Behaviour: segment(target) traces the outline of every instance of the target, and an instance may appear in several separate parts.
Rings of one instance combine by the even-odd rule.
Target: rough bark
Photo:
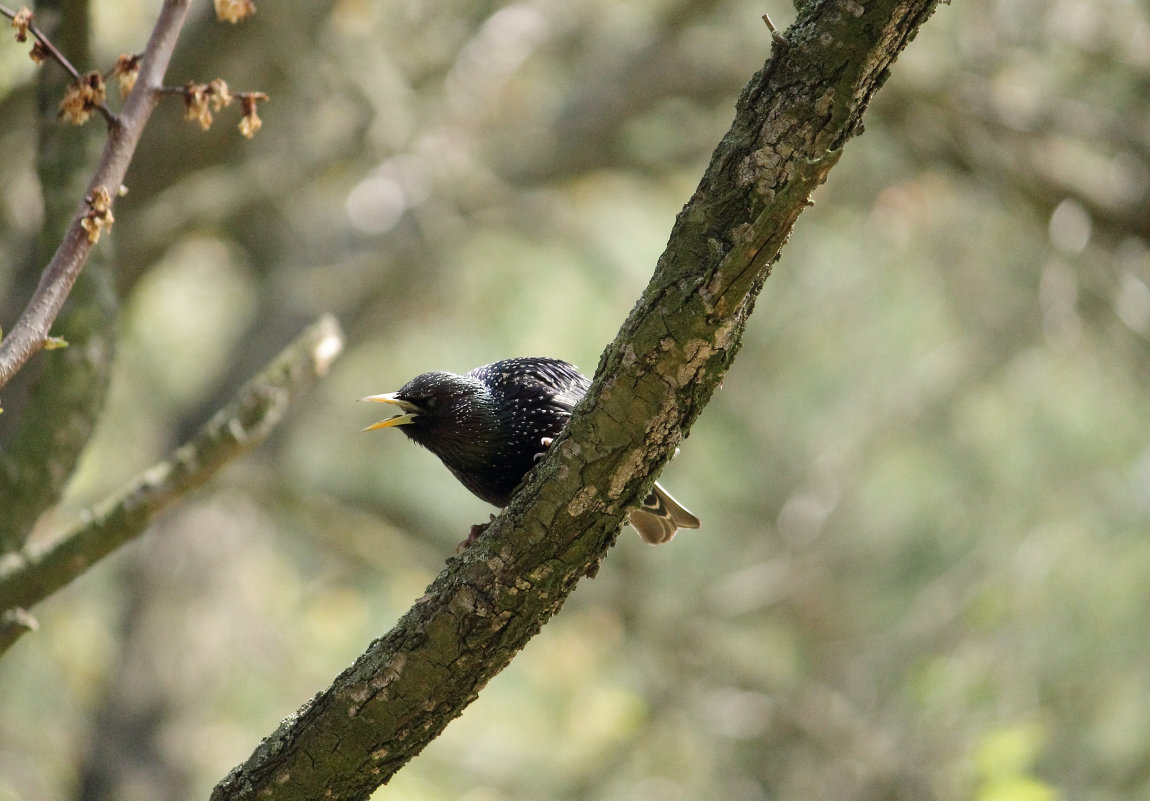
[[[678,217],[652,281],[602,358],[592,388],[563,435],[517,493],[510,506],[463,556],[452,561],[391,631],[377,641],[327,689],[289,718],[214,790],[212,799],[364,799],[436,737],[561,606],[580,578],[595,568],[617,536],[626,508],[645,492],[730,367],[754,301],[797,217],[861,123],[868,102],[887,77],[889,66],[933,11],[938,0],[884,0],[863,5],[855,0],[825,0],[804,6],[781,47],[742,91],[733,126],[719,145],[696,192]]]

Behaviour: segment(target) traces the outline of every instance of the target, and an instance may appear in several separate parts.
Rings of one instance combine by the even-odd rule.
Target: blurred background
[[[739,358],[663,479],[706,524],[655,550],[626,530],[602,569],[445,734],[373,797],[409,801],[924,799],[1023,801],[1150,798],[1150,244],[1150,7],[1135,0],[972,0],[941,7],[900,59],[842,160],[802,218],[762,294]],[[215,23],[209,3],[197,3],[167,80],[226,78],[233,89],[269,92],[255,140],[239,137],[235,107],[202,134],[174,100],[159,106],[134,163],[109,241],[122,305],[119,348],[108,406],[63,504],[41,527],[51,533],[173,448],[317,314],[335,312],[350,336],[346,353],[273,437],[131,544],[35,610],[42,626],[0,660],[0,801],[200,799],[284,717],[321,689],[418,597],[470,526],[492,512],[398,433],[358,433],[379,411],[353,403],[429,369],[463,370],[510,355],[553,355],[591,371],[650,276],[674,219],[731,119],[737,92],[770,53],[762,11],[788,25],[793,8],[708,0],[526,0],[510,3],[409,0],[278,0],[239,27]],[[0,44],[0,289],[8,321],[25,300],[13,270],[40,230],[34,162],[33,68],[22,45]],[[142,47],[159,2],[106,0],[92,10],[99,66]]]

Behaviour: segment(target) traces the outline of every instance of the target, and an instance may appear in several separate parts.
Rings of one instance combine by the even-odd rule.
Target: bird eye
[[[425,408],[431,411],[435,410],[439,404],[439,398],[435,396],[430,396],[425,400],[424,404]]]

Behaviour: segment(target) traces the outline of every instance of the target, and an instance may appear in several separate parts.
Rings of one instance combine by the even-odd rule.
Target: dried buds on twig
[[[215,0],[215,8],[218,20],[237,23],[254,14],[256,10],[253,0]]]
[[[269,98],[265,93],[256,92],[252,93],[246,93],[241,97],[242,107],[242,117],[238,127],[242,135],[249,139],[253,138],[262,126],[262,122],[257,112],[257,101],[265,101]]]
[[[121,97],[127,96],[134,87],[139,74],[140,66],[140,56],[136,54],[131,55],[121,54],[118,59],[110,75],[118,82]]]
[[[26,41],[29,29],[31,25],[33,15],[30,9],[26,7],[21,7],[11,19],[11,27],[16,30],[15,38],[17,42],[22,43]]]
[[[99,72],[93,71],[82,75],[66,90],[65,95],[59,106],[59,117],[73,124],[79,125],[85,123],[94,111],[103,104],[106,96],[104,78]]]
[[[225,81],[221,79],[216,79],[208,84],[199,84],[192,82],[187,83],[183,90],[185,105],[185,118],[189,120],[197,120],[203,130],[209,130],[213,120],[213,111],[217,112],[231,103],[233,98]]]
[[[26,42],[30,36],[34,39],[29,55],[37,64],[47,60],[55,61],[74,78],[59,106],[59,118],[69,123],[78,125],[86,122],[94,111],[100,112],[111,125],[117,123],[117,116],[105,105],[107,81],[115,80],[122,98],[133,92],[140,72],[142,58],[140,54],[120,55],[112,69],[103,74],[93,71],[81,74],[33,23],[33,13],[26,7],[15,10],[0,4],[0,15],[9,19],[18,42]],[[251,138],[261,128],[262,122],[257,112],[257,102],[267,101],[268,96],[261,92],[232,93],[224,80],[217,79],[205,84],[190,82],[181,87],[158,87],[156,91],[162,94],[179,94],[184,98],[186,119],[198,121],[203,130],[210,129],[214,114],[237,98],[242,100],[242,115],[239,128],[244,137]],[[255,13],[253,0],[214,0],[219,19],[235,23]]]
[[[88,235],[89,242],[93,244],[97,243],[102,231],[110,228],[114,221],[114,217],[111,210],[112,199],[106,187],[98,186],[84,199],[88,205],[88,210],[81,221],[82,226]]]

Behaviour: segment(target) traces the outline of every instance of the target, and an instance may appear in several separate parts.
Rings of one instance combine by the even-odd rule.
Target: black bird
[[[463,376],[441,371],[420,374],[396,392],[365,397],[360,400],[394,404],[402,411],[398,414],[363,430],[398,427],[415,442],[431,450],[474,495],[498,507],[506,507],[516,487],[567,423],[573,409],[591,384],[573,365],[556,359],[538,357],[509,359],[476,368]],[[656,483],[642,505],[630,513],[630,523],[647,543],[658,544],[669,541],[679,528],[698,528],[702,523]]]

